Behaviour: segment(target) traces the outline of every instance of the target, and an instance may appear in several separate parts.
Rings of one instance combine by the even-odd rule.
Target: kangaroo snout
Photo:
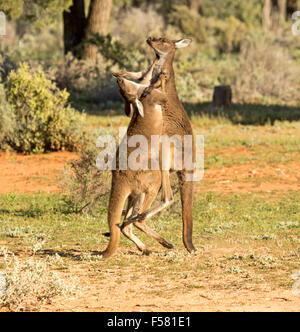
[[[113,76],[117,78],[121,75],[120,74],[116,72],[111,72],[112,76]]]

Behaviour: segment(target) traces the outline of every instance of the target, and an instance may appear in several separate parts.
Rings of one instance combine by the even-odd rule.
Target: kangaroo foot
[[[150,254],[151,256],[152,251],[148,249],[143,249],[142,251],[143,255],[149,256]]]
[[[168,249],[174,249],[174,246],[172,244],[165,241],[166,242],[161,243],[161,245]]]
[[[197,250],[194,246],[192,242],[186,244],[185,242],[184,244],[186,248],[189,253],[196,253],[197,251]]]

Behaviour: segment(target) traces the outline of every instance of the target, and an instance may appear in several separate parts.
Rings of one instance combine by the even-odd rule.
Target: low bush
[[[40,68],[35,71],[31,71],[28,65],[23,62],[17,71],[11,71],[6,84],[7,98],[12,107],[16,123],[16,128],[13,135],[8,142],[16,151],[26,153],[65,150],[72,151],[79,150],[82,146],[86,137],[85,122],[85,116],[79,113],[68,105],[68,100],[69,94],[64,90],[59,90],[54,83],[47,79],[44,73]]]
[[[231,80],[231,84],[234,90],[234,96],[241,100],[249,100],[265,98],[281,100],[282,101],[297,100],[299,93],[297,85],[297,66],[293,63],[289,54],[281,47],[270,43],[266,40],[253,39],[245,42],[238,58],[238,64],[235,71],[229,72],[232,68],[228,68],[227,75]]]
[[[50,263],[32,258],[22,262],[13,254],[11,253],[5,247],[1,249],[1,255],[3,255],[6,269],[5,277],[6,281],[5,293],[0,295],[0,307],[4,307],[11,311],[39,311],[42,304],[51,303],[51,300],[57,296],[74,294],[78,288],[77,281],[73,280],[64,280],[59,276],[57,272],[52,272]]]

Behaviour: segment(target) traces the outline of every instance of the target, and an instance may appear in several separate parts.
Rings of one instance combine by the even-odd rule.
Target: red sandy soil
[[[203,179],[196,187],[196,192],[204,192],[211,191],[221,193],[242,193],[264,191],[287,191],[291,190],[296,191],[300,191],[300,162],[292,162],[287,164],[268,165],[264,167],[259,167],[253,163],[237,165],[233,165],[226,167],[216,167],[206,170]],[[13,191],[17,193],[32,193],[42,191],[49,193],[59,192],[58,179],[62,175],[66,162],[78,158],[78,154],[67,152],[56,152],[49,154],[42,154],[26,156],[18,154],[4,153],[0,153],[0,193],[7,193]],[[218,154],[229,154],[241,153],[241,149],[244,153],[248,153],[247,149],[240,148],[233,148],[233,149],[221,151],[218,150]]]
[[[32,193],[42,191],[49,193],[53,193],[59,191],[58,182],[58,177],[62,175],[65,163],[77,157],[76,153],[64,152],[57,152],[49,154],[40,154],[27,156],[20,154],[4,153],[0,153],[0,194],[11,192],[13,191],[17,193]]]

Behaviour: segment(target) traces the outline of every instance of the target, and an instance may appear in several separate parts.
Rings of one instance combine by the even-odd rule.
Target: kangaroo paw
[[[162,242],[161,245],[166,248],[169,249],[174,249],[174,246],[170,243],[166,242]]]
[[[152,252],[152,251],[148,249],[145,249],[142,251],[143,255],[149,256]]]

